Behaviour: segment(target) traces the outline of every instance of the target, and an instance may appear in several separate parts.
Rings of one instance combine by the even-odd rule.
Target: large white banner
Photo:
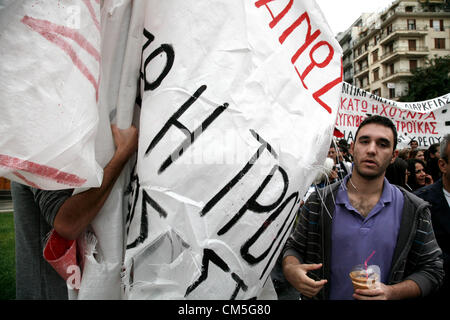
[[[450,93],[430,100],[417,102],[399,102],[383,98],[370,93],[344,82],[342,86],[342,91],[338,116],[336,120],[336,128],[340,130],[344,137],[349,143],[354,140],[356,131],[360,123],[369,115],[381,115],[391,119],[396,127],[398,132],[398,149],[409,147],[410,140],[417,140],[420,149],[428,149],[429,146],[435,143],[439,143],[444,135],[450,132],[450,112],[448,112],[450,105]]]
[[[129,126],[133,118],[140,131],[138,158],[130,175],[125,171],[102,210],[78,243],[82,261],[82,276],[77,291],[71,291],[71,299],[247,299],[275,296],[263,294],[263,286],[270,287],[270,273],[294,223],[299,204],[326,157],[337,115],[342,82],[341,49],[314,0],[149,0],[119,1],[75,0],[64,3],[2,0],[0,4],[0,35],[2,60],[0,68],[1,130],[0,174],[29,185],[50,189],[77,188],[98,185],[101,180],[101,169],[111,157],[114,148],[109,125],[111,120],[121,127]],[[76,24],[67,26],[67,20]]]
[[[64,1],[64,6],[50,1],[40,2],[21,0],[0,0],[0,175],[15,181],[43,189],[55,189],[89,187],[99,186],[102,178],[102,170],[95,158],[95,140],[98,124],[98,102],[100,59],[100,28],[99,19],[100,9],[98,1],[90,0],[81,1],[73,0]]]
[[[127,236],[124,279],[127,299],[248,299],[262,296],[262,287],[270,282],[269,275],[294,222],[299,203],[314,178],[317,167],[323,163],[331,140],[341,89],[341,50],[314,1],[168,0],[149,0],[147,6],[143,34],[140,91],[140,137],[138,160],[131,185],[132,191],[126,222]]]

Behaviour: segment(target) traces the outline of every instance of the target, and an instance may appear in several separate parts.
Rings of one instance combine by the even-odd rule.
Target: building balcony
[[[381,27],[385,26],[394,20],[398,17],[420,17],[429,16],[430,13],[436,13],[445,14],[446,12],[444,8],[436,7],[431,11],[420,6],[413,6],[408,12],[405,7],[412,7],[408,5],[404,6],[398,6],[398,2],[397,5],[391,6],[383,12],[382,12],[380,16],[382,23]],[[442,3],[445,1],[439,0],[429,0],[430,3]],[[423,2],[425,1],[420,1]]]
[[[400,69],[398,70],[394,70],[394,72],[388,72],[382,76],[382,83],[385,83],[393,81],[398,79],[412,76],[412,74],[410,70],[408,69]]]
[[[368,66],[364,66],[360,68],[355,68],[354,73],[354,77],[357,78],[362,76],[368,73],[369,73],[369,66],[367,65]]]
[[[397,46],[399,47],[394,47],[393,50],[385,53],[380,57],[380,63],[385,64],[391,63],[391,62],[400,58],[401,57],[412,57],[418,58],[427,56],[429,53],[429,48],[427,47],[416,47],[415,50],[412,50],[408,47],[403,47]]]
[[[399,38],[400,37],[418,37],[425,36],[428,32],[428,26],[416,26],[416,28],[415,29],[411,29],[405,26],[405,27],[394,26],[392,31],[389,34],[383,33],[380,40],[380,45],[382,45]],[[406,24],[406,20],[404,23]]]
[[[358,51],[356,50],[354,50],[354,62],[356,62],[363,59],[367,57],[369,53],[369,50],[363,50],[361,54],[358,55]]]
[[[353,66],[353,60],[351,59],[344,59],[343,62],[343,68],[345,69]]]

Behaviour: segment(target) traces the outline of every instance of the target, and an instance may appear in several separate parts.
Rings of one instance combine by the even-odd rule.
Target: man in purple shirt
[[[405,190],[392,185],[384,177],[387,166],[393,161],[397,140],[396,128],[389,119],[379,116],[371,116],[362,122],[355,135],[355,140],[351,145],[350,150],[354,158],[353,170],[342,182],[338,182],[311,195],[301,210],[297,224],[283,250],[283,271],[287,280],[301,293],[303,298],[328,299],[403,299],[429,295],[438,289],[443,279],[442,253],[436,242],[427,203]],[[363,263],[371,255],[370,264],[377,264],[381,270],[380,285],[373,289],[358,289],[354,290],[349,276],[352,266]]]

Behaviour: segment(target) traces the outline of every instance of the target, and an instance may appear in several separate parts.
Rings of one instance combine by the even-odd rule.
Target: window
[[[378,81],[379,79],[379,68],[378,68],[373,71],[373,75],[374,81]]]
[[[391,64],[387,67],[389,67],[389,75],[395,74],[394,73],[394,64]]]
[[[444,22],[441,18],[441,20],[436,20],[430,19],[430,28],[432,28],[436,31],[444,31]]]
[[[379,61],[378,60],[378,50],[375,50],[372,54],[373,62]]]
[[[373,41],[375,46],[376,44],[377,46],[378,41],[377,36],[374,36]]]
[[[413,70],[417,69],[417,60],[409,60],[410,71],[415,71]]]
[[[416,51],[416,40],[408,40],[408,46],[410,51]]]
[[[405,8],[405,12],[413,12],[413,7],[411,6],[406,6]]]
[[[393,30],[392,28],[392,24],[391,24],[387,26],[386,31],[387,35],[391,34]]]
[[[391,99],[395,98],[395,88],[389,88],[389,99]]]
[[[435,49],[445,49],[445,38],[435,38]]]
[[[372,91],[372,92],[374,95],[381,96],[381,89],[379,88]]]
[[[414,19],[407,19],[407,29],[410,30],[416,30],[416,20]]]

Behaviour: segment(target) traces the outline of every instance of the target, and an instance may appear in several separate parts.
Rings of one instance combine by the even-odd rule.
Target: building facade
[[[450,54],[450,12],[438,5],[445,1],[395,0],[390,6],[380,13],[364,14],[346,31],[339,34],[337,38],[343,48],[344,80],[360,88],[380,96],[394,100],[407,93],[408,89],[408,80],[412,75],[411,71],[416,68],[425,66],[426,59],[438,56],[445,56]],[[353,64],[350,68],[350,60],[353,60]]]

